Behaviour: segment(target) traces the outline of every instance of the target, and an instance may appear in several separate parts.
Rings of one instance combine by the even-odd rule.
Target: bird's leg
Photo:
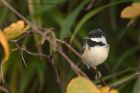
[[[95,78],[96,80],[100,80],[100,79],[102,76],[102,74],[98,71],[97,70]]]
[[[97,67],[93,67],[94,70],[96,74],[95,77],[96,80],[100,80],[101,76],[102,78],[102,73],[101,75],[100,71],[97,70]]]
[[[105,87],[106,85],[106,84],[104,80],[100,71],[95,67],[93,67],[94,70],[96,74],[95,78],[96,80],[100,80]]]

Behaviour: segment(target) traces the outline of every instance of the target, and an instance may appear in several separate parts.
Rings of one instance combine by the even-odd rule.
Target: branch
[[[59,47],[57,51],[61,54],[61,57],[62,55],[64,59],[68,61],[67,62],[70,64],[71,67],[78,76],[82,76],[81,75],[88,78],[84,72],[77,67],[74,63],[75,62],[72,62],[66,54],[65,54]]]
[[[5,93],[10,93],[8,89],[5,87],[0,85],[0,90],[4,92]]]

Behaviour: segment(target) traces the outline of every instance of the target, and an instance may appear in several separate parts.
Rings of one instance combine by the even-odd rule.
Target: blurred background
[[[75,49],[80,53],[82,46],[84,43],[84,38],[88,33],[90,31],[97,28],[101,28],[107,35],[108,40],[110,45],[110,53],[108,59],[102,65],[98,66],[99,69],[102,73],[104,78],[108,85],[114,87],[120,91],[120,93],[139,93],[138,90],[139,86],[138,81],[138,75],[136,73],[140,64],[140,21],[139,17],[140,13],[132,18],[127,18],[121,17],[121,12],[127,7],[133,5],[131,4],[138,0],[7,0],[7,2],[21,14],[26,18],[35,24],[39,27],[44,28],[53,28],[56,38],[70,42],[71,46]],[[20,50],[11,52],[9,61],[3,65],[3,71],[5,82],[0,84],[1,86],[5,86],[11,93],[63,93],[69,81],[76,76],[75,72],[71,68],[69,63],[62,57],[57,53],[54,54],[53,63],[52,63],[47,59],[43,57],[30,55],[24,52],[22,54]],[[27,36],[19,40],[17,43],[20,46],[25,45],[28,50],[34,53],[41,51],[43,54],[48,55],[50,54],[51,47],[49,47],[49,43],[45,42],[42,46],[38,43],[39,40],[37,36],[30,33]],[[11,11],[0,1],[0,30],[12,23],[16,21],[22,19]],[[77,56],[64,46],[62,46],[65,53],[73,62],[87,74],[94,83],[98,84],[101,83],[94,79],[95,72],[85,66]],[[16,47],[14,43],[10,43],[10,48],[13,49]],[[137,10],[131,10],[129,14],[135,14],[131,12]],[[1,48],[0,54],[2,58],[2,46]],[[26,68],[23,61],[25,61],[27,65]]]

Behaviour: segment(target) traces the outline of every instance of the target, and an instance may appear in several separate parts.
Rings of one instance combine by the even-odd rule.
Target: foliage
[[[68,83],[70,84],[68,84],[66,93],[118,93],[118,91],[114,89],[112,89],[107,86],[103,87],[99,87],[99,88],[93,83],[88,79],[87,79],[83,77],[79,77],[75,78]]]
[[[0,52],[1,60],[9,61],[3,64],[1,63],[0,92],[2,91],[6,93],[73,93],[72,88],[75,92],[75,86],[82,87],[84,92],[84,88],[90,91],[89,87],[94,86],[94,90],[101,91],[108,91],[112,87],[116,89],[121,93],[138,93],[140,84],[139,86],[140,60],[140,29],[139,14],[140,16],[139,2],[134,2],[138,0],[110,0],[106,1],[102,0],[9,0],[1,0],[0,5],[1,10],[0,19],[0,45],[1,43]],[[107,38],[109,42],[110,46],[110,53],[108,58],[105,63],[98,67],[100,71],[103,75],[103,79],[104,79],[108,86],[104,87],[97,88],[98,85],[100,85],[101,81],[95,80],[94,77],[94,72],[92,69],[88,69],[82,62],[79,54],[84,41],[84,37],[88,34],[88,32],[96,28],[100,28],[107,34]],[[2,81],[4,75],[4,82]],[[90,80],[86,78],[89,76]],[[21,21],[16,21],[20,19]],[[9,26],[7,25],[12,24]]]

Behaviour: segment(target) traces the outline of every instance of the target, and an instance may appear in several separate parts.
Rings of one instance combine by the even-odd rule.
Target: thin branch
[[[66,46],[75,54],[81,59],[83,59],[81,55],[73,48],[67,43],[58,39],[55,40],[65,45]]]
[[[8,3],[7,4],[6,0],[1,0],[4,5],[6,6],[13,12],[22,19],[28,24],[31,25],[31,26],[33,30],[31,30],[35,33],[36,33],[40,34],[43,38],[45,37],[45,39],[49,41],[50,45],[52,43],[50,39],[50,38],[47,37],[47,36],[43,36],[44,33],[39,30],[41,29],[37,29],[39,28],[34,24],[32,23],[23,16],[17,11]],[[84,76],[86,76],[73,62],[69,59],[70,58],[66,56],[65,53],[62,52],[60,48],[58,51],[65,59],[66,59],[73,69],[78,75],[81,74]],[[87,61],[83,59],[79,53],[74,50],[76,49],[74,49],[68,44],[64,42],[61,42],[62,43],[64,44],[73,52],[80,58],[86,62]],[[21,50],[22,50],[31,55],[38,56],[48,57],[46,55],[42,54],[38,53],[40,54],[36,53],[33,53],[27,50],[20,47],[17,47]],[[58,40],[60,43],[60,39],[59,41],[57,38],[57,42]]]
[[[73,48],[67,43],[62,41],[58,39],[56,39],[57,41],[65,45],[66,46],[75,54],[86,63],[89,63],[87,61],[89,60],[87,59],[83,59],[81,55]],[[100,71],[98,70],[96,69],[98,68],[92,67],[98,77],[98,78],[102,83],[103,85],[107,85],[104,80]]]
[[[21,50],[21,54],[22,60],[26,68],[27,68],[27,66],[26,62],[24,58],[24,53],[23,52],[25,51]]]
[[[8,40],[11,42],[17,42],[26,36],[29,35],[29,31],[26,32],[18,38],[13,40]]]
[[[10,93],[8,89],[5,87],[0,85],[0,90],[4,92],[5,93]]]
[[[136,74],[140,76],[140,65],[136,71]]]
[[[127,82],[133,79],[137,78],[137,77],[136,73],[134,73],[122,79],[118,80],[113,83],[109,84],[109,86],[114,87],[118,86],[125,83],[126,82]]]
[[[56,75],[57,81],[59,85],[62,92],[62,93],[66,93],[64,91],[64,85],[60,75],[56,66],[53,60],[53,58],[52,60],[49,56],[48,59],[48,61],[51,63]]]
[[[61,54],[61,57],[62,55],[64,59],[67,60],[67,61],[73,69],[75,73],[79,76],[81,75],[88,78],[84,72],[77,67],[74,63],[75,62],[72,62],[66,54],[65,54],[59,47],[57,51]]]
[[[0,65],[0,69],[1,77],[3,84],[5,82],[4,78],[3,69],[3,65],[5,61],[4,59],[3,59]]]
[[[16,10],[5,0],[1,0],[4,5],[6,6],[14,13],[22,19],[28,24],[32,26],[33,27],[34,27],[32,23],[27,19],[23,16]]]
[[[24,48],[19,46],[16,42],[15,44],[18,49],[23,51],[30,55],[35,56],[39,56],[46,57],[47,59],[48,56],[44,54],[38,53],[34,53],[27,50],[25,46],[24,47]],[[16,50],[16,49],[15,48],[15,50]]]
[[[130,30],[130,27],[133,25],[137,18],[133,18],[135,19],[132,19],[128,22],[126,26],[120,33],[116,38],[116,39],[118,42],[122,39],[123,35],[127,32],[126,31]]]
[[[18,50],[18,48],[12,48],[14,49],[10,49],[10,53],[14,52]]]
[[[60,46],[59,45],[57,50],[63,57],[63,58],[67,60],[67,61],[71,66],[76,74],[78,75],[82,74],[80,75],[87,77],[86,74],[75,65],[74,62],[72,62],[69,58],[69,56],[68,58],[64,52],[63,54],[63,50],[62,52]],[[50,38],[45,35],[44,34],[43,32],[39,31],[35,32],[43,36],[42,38],[48,41],[49,41],[50,44],[53,42]],[[72,48],[70,48],[74,50],[73,51],[75,50]],[[58,40],[57,38],[56,40]],[[75,51],[75,53],[76,53],[76,52]]]

